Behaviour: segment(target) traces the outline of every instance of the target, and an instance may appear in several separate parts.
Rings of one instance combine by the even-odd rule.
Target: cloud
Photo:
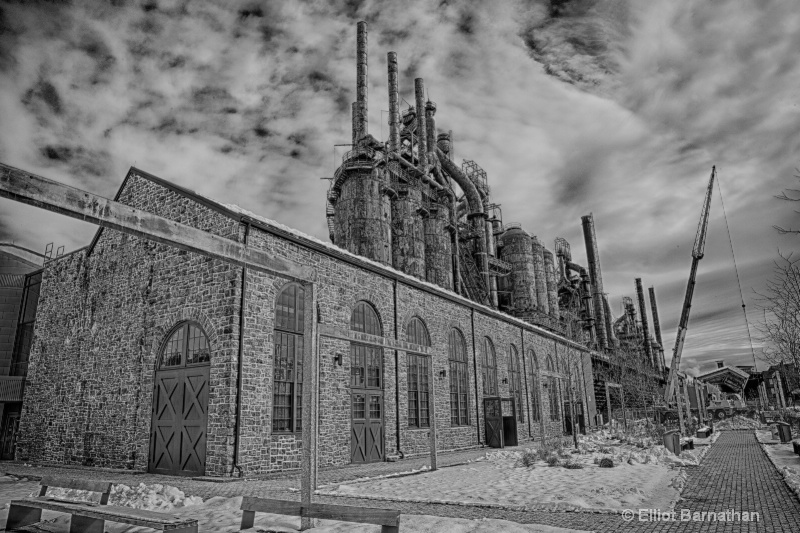
[[[791,184],[800,149],[797,91],[800,69],[795,52],[800,44],[800,14],[788,0],[740,4],[678,0],[573,0],[490,3],[368,0],[360,2],[161,2],[94,2],[2,4],[0,11],[0,155],[2,161],[107,196],[113,196],[130,164],[226,203],[235,203],[322,238],[328,238],[324,214],[327,181],[343,156],[351,136],[350,104],[355,98],[355,22],[369,21],[369,127],[375,137],[387,138],[386,51],[395,50],[399,55],[401,97],[413,102],[413,77],[424,77],[429,97],[438,104],[437,127],[453,131],[456,160],[472,159],[487,171],[495,202],[502,204],[505,222],[517,221],[549,246],[558,235],[571,241],[575,262],[586,264],[579,216],[594,212],[605,284],[615,310],[622,295],[632,295],[635,276],[656,287],[666,346],[671,347],[686,283],[700,208],[712,163],[718,165],[720,188],[714,190],[706,254],[701,264],[685,356],[700,363],[727,347],[744,357],[733,310],[741,309],[719,195],[722,191],[745,294],[761,284],[778,247],[794,246],[773,232],[772,224],[791,225],[792,210],[772,197]],[[65,232],[49,219],[37,225],[35,212],[3,200],[0,233],[38,250],[50,240],[73,248],[88,242],[95,228],[81,224]]]

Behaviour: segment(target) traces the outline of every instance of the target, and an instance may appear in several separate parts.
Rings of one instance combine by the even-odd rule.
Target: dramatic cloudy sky
[[[585,263],[579,216],[595,213],[605,285],[617,315],[622,295],[634,296],[634,277],[656,287],[668,353],[674,342],[703,195],[713,163],[717,165],[750,319],[758,321],[753,291],[763,285],[776,253],[800,249],[798,237],[778,236],[771,225],[800,225],[796,212],[773,196],[792,185],[800,153],[800,13],[795,0],[542,0],[495,2],[372,1],[242,2],[78,0],[71,2],[0,2],[0,160],[111,198],[131,164],[226,203],[233,203],[325,239],[324,199],[329,177],[350,138],[350,105],[355,93],[355,22],[367,19],[370,33],[370,130],[380,140],[387,137],[386,51],[399,53],[402,97],[412,102],[413,78],[424,77],[430,98],[438,104],[437,125],[454,131],[456,157],[475,160],[487,171],[496,201],[502,204],[505,221],[516,221],[549,244],[559,235],[571,241],[575,260]],[[705,259],[701,262],[683,368],[694,372],[718,357],[740,365],[752,361],[719,195],[715,188]],[[72,250],[89,242],[95,227],[0,199],[0,237],[40,251],[49,241]]]

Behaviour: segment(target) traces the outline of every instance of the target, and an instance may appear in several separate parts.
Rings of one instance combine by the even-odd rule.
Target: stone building
[[[571,400],[585,407],[583,420],[592,421],[594,406],[590,351],[582,345],[438,287],[231,206],[222,205],[132,167],[115,200],[309,266],[317,271],[317,310],[305,310],[302,285],[284,279],[102,228],[89,246],[45,263],[17,453],[19,460],[117,467],[183,475],[255,474],[299,467],[303,343],[316,342],[319,350],[320,465],[338,465],[428,453],[430,420],[436,422],[439,451],[528,441],[546,433],[562,436]],[[314,312],[319,323],[314,340],[304,328],[304,313]]]

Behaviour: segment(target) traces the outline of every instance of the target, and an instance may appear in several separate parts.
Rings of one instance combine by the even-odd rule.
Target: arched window
[[[184,322],[177,325],[172,331],[164,345],[159,368],[164,369],[177,368],[210,363],[210,352],[208,340],[206,335],[198,324],[194,322]]]
[[[523,396],[521,374],[521,367],[517,349],[512,343],[509,347],[509,390],[510,394],[515,400],[518,421],[524,422],[523,409]]]
[[[296,284],[290,284],[279,293],[276,304],[274,336],[273,406],[272,432],[291,433],[301,432],[302,408],[302,395],[304,331],[304,289]]]
[[[362,389],[382,389],[382,349],[376,346],[351,343],[351,387]],[[382,336],[382,328],[376,311],[368,302],[360,301],[356,305],[351,316],[351,330],[378,336]]]
[[[497,369],[495,349],[491,340],[487,336],[484,339],[484,346],[482,362],[482,367],[483,389],[484,396],[497,396],[498,392],[497,379]]]
[[[458,329],[454,328],[450,330],[448,344],[450,379],[451,425],[456,426],[469,425],[468,406],[468,369],[466,344],[462,334]]]
[[[408,352],[408,423],[410,427],[430,427],[429,377],[430,366],[430,358],[426,355]],[[424,323],[418,317],[413,317],[406,326],[406,337],[408,342],[424,346],[430,346],[430,337]]]
[[[574,385],[574,388],[577,400],[580,401],[583,393],[582,380],[583,379],[581,374],[579,365],[576,363],[573,368],[571,379]]]
[[[552,355],[548,355],[546,359],[546,370],[550,372],[555,372],[556,370],[554,363],[554,361]]]
[[[533,350],[529,350],[528,355],[530,363],[531,373],[531,377],[530,381],[531,385],[531,389],[530,393],[531,399],[531,417],[532,421],[539,421],[540,411],[540,386],[538,368],[538,362],[535,354]]]
[[[559,399],[560,395],[559,386],[559,380],[553,376],[547,376],[548,384],[548,388],[550,412],[550,417],[552,421],[556,421],[560,420],[560,410]]]

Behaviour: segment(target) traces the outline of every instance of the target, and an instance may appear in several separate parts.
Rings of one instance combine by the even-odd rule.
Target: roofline
[[[442,288],[432,287],[366,261],[354,256],[334,250],[312,240],[304,238],[230,209],[193,191],[177,185],[132,166],[129,170],[114,198],[116,202],[132,174],[136,174],[155,183],[187,197],[240,223],[246,223],[267,232],[346,263],[443,298],[452,302],[466,306],[476,311],[513,323],[529,331],[549,338],[562,344],[587,353],[598,353],[580,344],[525,322],[520,319],[482,305]],[[86,255],[90,256],[104,228],[100,227],[88,248]]]

